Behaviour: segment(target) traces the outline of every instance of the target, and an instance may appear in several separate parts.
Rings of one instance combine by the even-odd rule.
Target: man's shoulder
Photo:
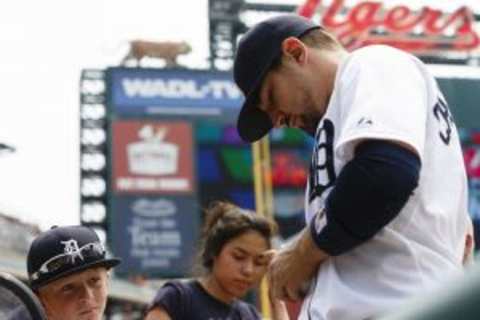
[[[369,45],[352,51],[339,69],[339,78],[343,79],[347,78],[348,79],[357,74],[370,74],[385,77],[394,77],[398,78],[399,76],[406,77],[414,70],[423,70],[422,63],[419,59],[407,52],[385,45]]]
[[[399,57],[410,58],[414,58],[414,56],[407,52],[387,45],[370,45],[357,49],[351,52],[351,56],[360,59],[378,58]]]
[[[370,45],[358,49],[351,52],[346,62],[346,65],[355,66],[366,68],[376,67],[380,68],[382,67],[393,68],[393,67],[407,64],[410,65],[422,64],[416,57],[409,53],[387,45]]]

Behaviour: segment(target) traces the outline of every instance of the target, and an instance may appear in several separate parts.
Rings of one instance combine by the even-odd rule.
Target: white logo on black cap
[[[82,260],[84,260],[84,258],[78,245],[77,241],[73,239],[72,239],[65,241],[61,241],[61,242],[64,246],[64,253],[67,255],[71,258],[71,263],[74,264],[77,257],[78,257]]]

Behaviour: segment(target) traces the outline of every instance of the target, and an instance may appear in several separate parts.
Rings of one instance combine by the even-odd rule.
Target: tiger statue
[[[126,56],[122,59],[121,64],[125,65],[127,61],[134,59],[139,64],[142,58],[146,57],[164,59],[166,68],[178,67],[177,58],[179,55],[191,53],[192,48],[188,43],[184,41],[177,42],[173,41],[157,42],[138,40],[132,40],[130,43],[130,48]]]

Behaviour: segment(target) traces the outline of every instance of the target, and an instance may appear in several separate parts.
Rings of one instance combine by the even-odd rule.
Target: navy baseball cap
[[[253,142],[263,137],[273,127],[273,123],[267,113],[258,108],[259,97],[262,81],[275,60],[281,56],[281,45],[284,39],[291,37],[300,37],[312,29],[322,28],[305,17],[294,14],[287,14],[273,17],[257,24],[246,33],[240,40],[236,54],[234,64],[234,80],[237,85],[245,96],[245,101],[239,114],[237,121],[237,129],[240,136],[245,142]]]
[[[35,290],[55,280],[90,268],[99,267],[105,267],[108,269],[119,264],[121,260],[116,258],[106,258],[106,252],[97,235],[92,229],[84,226],[67,226],[65,227],[53,227],[35,238],[30,247],[27,257],[27,270],[31,287]]]

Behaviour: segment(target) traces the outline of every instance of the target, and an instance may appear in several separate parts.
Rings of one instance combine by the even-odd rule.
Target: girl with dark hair
[[[203,230],[201,247],[199,253],[199,264],[202,270],[198,277],[186,282],[178,281],[172,281],[165,284],[158,292],[148,311],[145,320],[206,320],[210,319],[221,320],[239,320],[262,319],[255,306],[240,300],[249,290],[258,285],[267,270],[270,260],[271,238],[276,230],[274,223],[265,218],[250,211],[242,209],[230,203],[222,202],[215,202],[206,212],[206,219]],[[273,319],[289,319],[286,310],[281,301],[271,301]]]

